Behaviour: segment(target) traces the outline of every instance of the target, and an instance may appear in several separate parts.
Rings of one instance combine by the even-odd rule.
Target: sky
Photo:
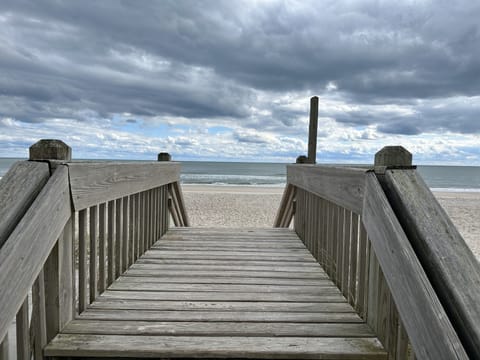
[[[26,157],[30,145],[43,138],[59,138],[71,146],[74,158],[146,159],[154,160],[158,152],[170,152],[175,160],[203,160],[293,162],[297,156],[307,152],[310,96],[319,96],[318,163],[371,163],[376,152],[386,145],[402,145],[413,153],[414,163],[422,164],[480,165],[480,1],[441,0],[437,1],[272,1],[120,1],[2,0],[0,4],[0,157]]]

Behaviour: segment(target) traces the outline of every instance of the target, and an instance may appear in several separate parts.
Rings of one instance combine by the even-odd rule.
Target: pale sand
[[[216,186],[184,185],[183,189],[187,210],[192,226],[237,227],[271,227],[283,193],[283,187],[226,186]],[[480,259],[480,192],[434,192],[435,195],[450,217],[478,259]]]

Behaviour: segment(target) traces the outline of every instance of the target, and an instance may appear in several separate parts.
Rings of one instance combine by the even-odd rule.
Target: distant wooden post
[[[158,154],[158,161],[171,161],[171,156],[170,154],[165,152],[162,152]]]
[[[408,167],[412,166],[412,154],[402,146],[386,146],[376,153],[374,163],[375,167]]]
[[[61,140],[51,139],[44,139],[40,140],[29,148],[29,160],[56,160],[71,161],[71,156],[72,152],[70,147]]]
[[[310,109],[309,132],[308,155],[308,162],[314,164],[316,163],[317,135],[318,121],[318,103],[319,97],[315,96],[310,99]]]

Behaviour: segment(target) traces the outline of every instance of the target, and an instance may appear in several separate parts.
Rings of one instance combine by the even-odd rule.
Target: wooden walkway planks
[[[209,358],[299,358],[332,359],[386,359],[383,348],[370,329],[355,312],[293,232],[287,229],[222,229],[185,228],[171,230],[134,264],[76,319],[71,322],[45,349],[46,356],[116,357],[114,356],[174,358],[204,357]]]

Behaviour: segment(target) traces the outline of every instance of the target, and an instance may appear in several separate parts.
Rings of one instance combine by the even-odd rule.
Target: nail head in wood
[[[375,159],[374,166],[385,166],[390,167],[392,166],[397,167],[412,166],[412,154],[402,146],[386,146],[375,154]]]
[[[64,143],[63,141],[54,139],[44,139],[40,140],[29,148],[29,160],[56,160],[71,161],[71,153],[72,155],[71,147]]]
[[[165,152],[162,152],[158,154],[158,161],[171,161],[171,156],[170,154]]]

